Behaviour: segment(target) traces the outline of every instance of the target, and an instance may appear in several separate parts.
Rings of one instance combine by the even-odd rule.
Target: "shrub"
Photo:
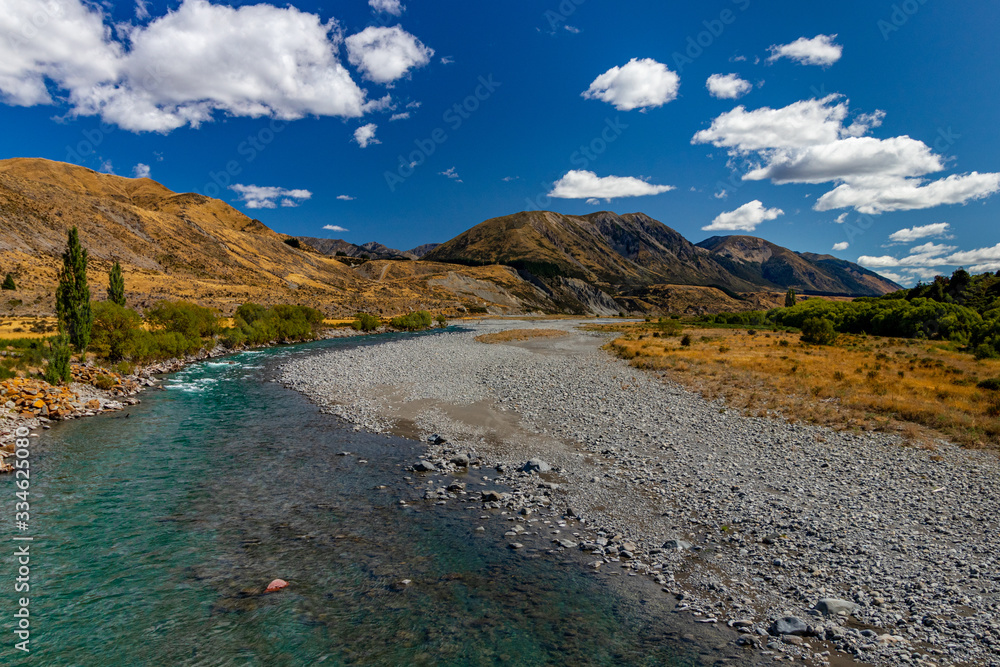
[[[147,333],[141,328],[141,316],[133,310],[125,308],[112,301],[93,302],[94,323],[92,344],[98,354],[112,361],[119,361],[134,357],[137,352],[137,341],[142,334]]]
[[[435,318],[435,321],[438,323],[439,327],[443,328],[447,326],[447,319],[444,314],[439,313]]]
[[[96,388],[107,391],[114,387],[115,381],[111,375],[99,375],[94,379],[93,384]]]
[[[49,360],[43,374],[44,379],[51,384],[56,385],[67,383],[71,380],[70,354],[69,339],[67,335],[61,333],[50,342],[49,355]]]
[[[977,388],[993,391],[1000,391],[1000,378],[988,378],[990,379],[983,380],[977,383]]]
[[[2,284],[2,290],[16,290],[17,287],[12,274],[11,273],[7,273]]]
[[[680,345],[684,347],[690,347],[692,343],[692,339],[691,339],[690,335],[686,334],[680,339]]]
[[[381,322],[380,318],[370,314],[362,312],[358,312],[352,325],[355,330],[368,332],[376,330],[381,326]]]
[[[821,345],[830,345],[834,343],[837,337],[833,323],[829,320],[825,318],[809,318],[802,323],[802,330],[801,341],[805,343]]]
[[[216,314],[210,309],[185,301],[161,301],[148,310],[146,314],[151,323],[160,327],[165,331],[180,334],[189,339],[214,336],[220,332],[220,326]]]
[[[400,330],[411,331],[421,330],[430,327],[432,321],[430,313],[424,310],[420,310],[408,314],[404,316],[399,316],[391,319],[390,323],[392,327]]]

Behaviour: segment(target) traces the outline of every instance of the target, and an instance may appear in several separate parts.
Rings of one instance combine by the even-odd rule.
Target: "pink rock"
[[[281,579],[275,579],[268,585],[264,592],[266,593],[275,592],[280,590],[288,586],[288,582]]]

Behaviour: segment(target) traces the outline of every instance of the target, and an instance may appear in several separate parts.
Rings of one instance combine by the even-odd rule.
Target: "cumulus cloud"
[[[356,199],[357,198],[349,195],[339,195],[335,198],[342,201],[352,201]]]
[[[850,244],[847,242],[840,242],[833,245],[832,249],[835,251],[842,251],[848,248]]]
[[[712,96],[721,99],[737,99],[752,90],[753,86],[747,81],[741,78],[736,74],[714,74],[709,76],[706,82],[706,86]]]
[[[927,243],[910,249],[910,254],[904,257],[882,256],[861,256],[857,262],[865,266],[877,268],[882,267],[898,268],[908,274],[911,282],[915,279],[931,279],[937,275],[948,272],[941,267],[951,267],[966,266],[971,273],[995,272],[1000,269],[1000,243],[994,246],[954,252],[955,247],[942,244]],[[881,275],[889,275],[885,271]]]
[[[283,207],[294,207],[311,198],[312,192],[302,189],[288,189],[277,187],[235,184],[229,188],[236,192],[239,200],[243,201],[247,208],[254,209],[272,209],[277,207],[279,198]]]
[[[399,0],[369,0],[369,5],[373,10],[387,13],[399,17],[405,9]]]
[[[638,178],[613,176],[599,177],[594,172],[579,170],[573,170],[568,172],[558,181],[554,184],[552,190],[548,193],[549,197],[568,199],[603,199],[609,201],[616,198],[643,196],[660,194],[675,189],[672,185],[655,185]]]
[[[766,209],[760,200],[754,200],[733,211],[723,213],[716,217],[711,224],[702,228],[705,231],[725,230],[732,231],[752,231],[763,222],[775,219],[784,214],[783,210],[776,208]]]
[[[391,27],[371,26],[359,33],[347,37],[345,41],[349,62],[361,71],[365,78],[378,83],[389,84],[406,75],[410,69],[421,67],[429,63],[434,51],[424,45],[415,37],[398,26]]]
[[[942,236],[948,233],[950,229],[950,224],[945,222],[927,225],[901,229],[896,232],[892,233],[889,237],[890,242],[902,244],[925,238]]]
[[[946,160],[922,142],[905,135],[886,139],[863,136],[881,124],[885,114],[880,111],[850,117],[848,102],[839,95],[830,95],[823,98],[799,101],[779,109],[765,107],[751,111],[740,106],[715,118],[709,127],[694,134],[692,144],[707,143],[727,150],[730,156],[749,164],[743,180],[770,180],[774,183],[834,183],[836,187],[819,198],[813,207],[817,212],[850,207],[861,213],[876,214],[888,211],[923,209],[945,204],[958,204],[989,196],[1000,190],[1000,174],[972,172],[931,181],[926,176],[946,169]]]
[[[139,163],[134,166],[133,171],[133,176],[136,178],[151,178],[151,170],[149,165],[143,163]]]
[[[613,67],[596,78],[582,95],[585,99],[594,99],[606,102],[623,111],[658,107],[670,102],[676,98],[680,82],[679,76],[664,65],[652,59],[633,59],[621,67]]]
[[[358,143],[361,148],[365,148],[371,144],[378,144],[382,142],[375,138],[375,133],[378,126],[374,123],[368,123],[356,129],[353,136],[356,143]]]
[[[956,249],[954,246],[939,244],[928,243],[911,248],[909,255],[903,257],[883,256],[861,256],[858,260],[859,264],[869,267],[926,267],[946,265],[952,263],[946,254]]]
[[[390,122],[407,119],[409,119],[411,116],[410,112],[401,112],[392,115],[389,119]]]
[[[309,115],[356,117],[388,103],[387,99],[371,101],[335,57],[342,37],[338,25],[296,8],[258,4],[235,8],[199,0],[184,0],[176,9],[141,26],[118,25],[112,32],[110,19],[97,4],[74,0],[54,0],[42,6],[34,0],[4,0],[4,31],[14,38],[0,41],[0,91],[6,103],[25,106],[53,103],[50,89],[69,105],[71,115],[96,115],[127,130],[167,132],[189,124],[194,127],[211,120],[216,113],[253,117],[270,116],[288,121]],[[40,13],[50,12],[43,22],[36,20]]]
[[[350,231],[350,230],[341,226],[337,225],[324,225],[323,228],[325,230],[337,232],[346,232]]]
[[[829,66],[836,62],[842,57],[843,47],[833,42],[837,35],[819,35],[810,39],[803,37],[791,43],[783,45],[772,45],[770,49],[771,55],[768,59],[770,63],[782,58],[788,58],[802,65],[808,65]]]

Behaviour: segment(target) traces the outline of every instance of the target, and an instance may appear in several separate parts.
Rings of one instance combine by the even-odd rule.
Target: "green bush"
[[[836,341],[837,335],[834,329],[833,323],[829,320],[824,318],[811,318],[804,321],[801,328],[802,330],[801,341],[805,343],[821,345],[831,345]]]
[[[116,381],[109,375],[99,375],[94,379],[93,384],[96,388],[107,391],[114,387]]]
[[[2,290],[16,290],[17,288],[15,281],[11,273],[7,273],[2,284]]]
[[[381,325],[381,320],[377,317],[367,313],[358,312],[352,325],[355,330],[368,332],[378,329]]]
[[[990,379],[983,380],[977,383],[977,388],[993,391],[1000,391],[1000,378],[988,378]]]
[[[71,381],[70,349],[68,335],[60,334],[50,342],[48,363],[44,369],[43,376],[46,381],[53,385],[65,384]]]
[[[399,316],[391,319],[390,323],[393,328],[408,331],[413,331],[425,329],[431,326],[432,320],[431,315],[428,311],[420,310],[408,314],[403,316]]]
[[[92,303],[94,318],[91,345],[98,355],[115,362],[134,357],[137,352],[137,340],[144,334],[149,333],[142,330],[142,318],[136,311],[123,307],[112,301],[104,301]]]
[[[680,345],[684,347],[690,347],[692,343],[691,335],[687,334],[684,334],[680,341]]]
[[[220,332],[220,324],[217,315],[210,309],[185,301],[161,301],[146,311],[147,319],[155,326],[165,331],[180,334],[189,339],[214,336]]]
[[[324,317],[320,311],[306,306],[278,304],[270,308],[247,302],[238,308],[234,318],[235,326],[226,332],[222,342],[231,347],[245,343],[259,345],[274,341],[290,342],[314,339],[322,324]]]
[[[447,317],[443,314],[439,313],[435,318],[435,321],[438,323],[439,327],[443,328],[447,326]]]

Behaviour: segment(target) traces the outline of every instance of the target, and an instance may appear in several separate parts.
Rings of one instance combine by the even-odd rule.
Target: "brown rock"
[[[98,410],[101,406],[100,401],[96,399],[92,399],[85,404],[85,408],[88,410]]]

